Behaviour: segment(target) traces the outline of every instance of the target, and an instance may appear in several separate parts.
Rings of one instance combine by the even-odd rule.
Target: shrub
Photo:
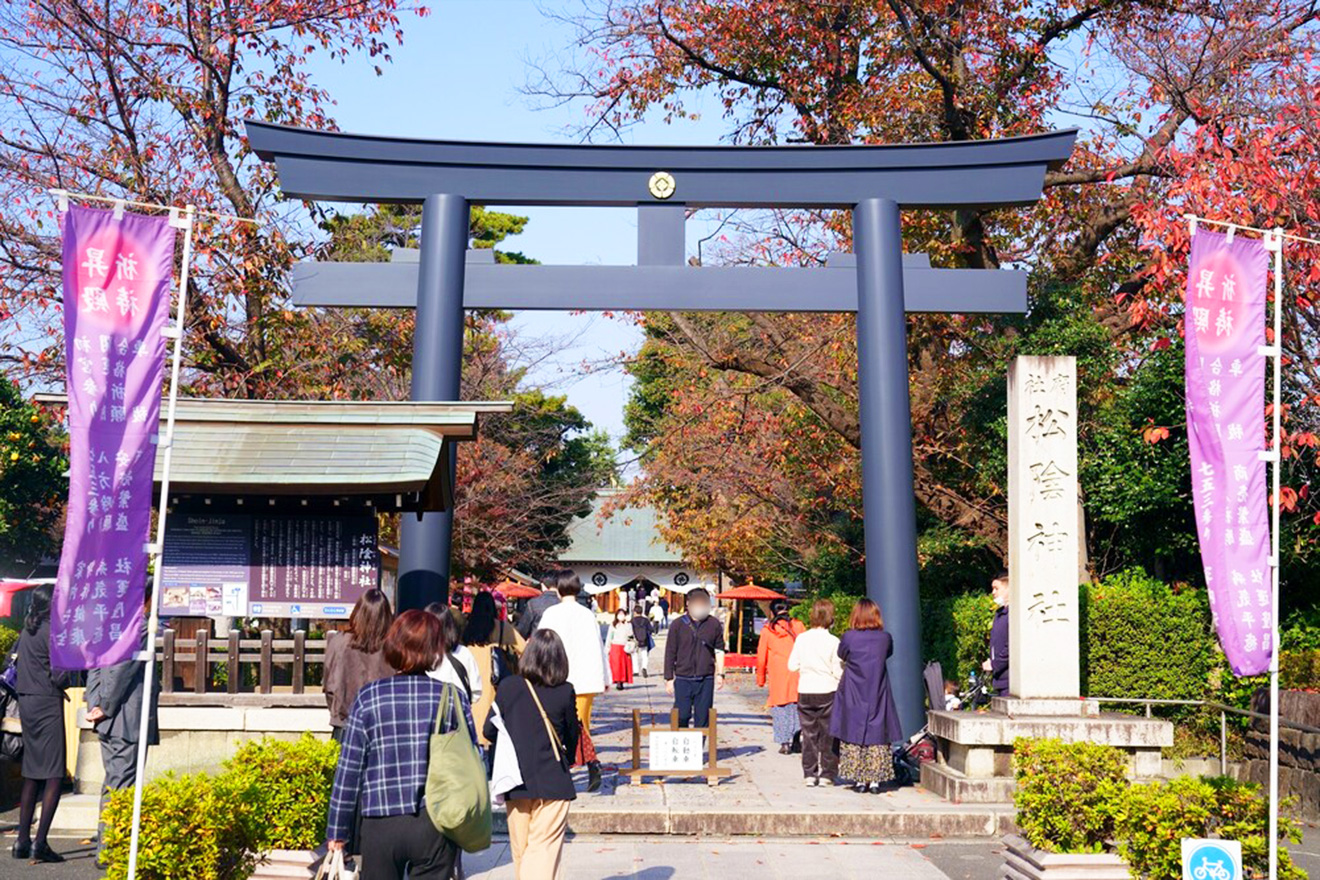
[[[828,595],[817,595],[797,604],[791,609],[790,616],[808,625],[812,603],[817,599],[829,599],[835,604],[835,621],[832,630],[833,634],[840,635],[847,630],[849,619],[855,604],[861,596],[844,593],[836,593]]]
[[[234,788],[232,779],[199,774],[180,777],[168,776],[150,782],[143,789],[137,877],[143,880],[240,880],[250,874],[255,863],[255,847],[250,835],[252,824],[243,790]],[[113,792],[105,809],[105,850],[108,880],[126,879],[133,807],[133,788]]]
[[[1118,748],[1090,743],[1065,743],[1056,739],[1019,739],[1014,742],[1014,765],[1017,787],[1014,797],[1017,824],[1026,840],[1040,850],[1075,853],[1101,853],[1114,836],[1116,815],[1128,786],[1125,774],[1127,758]]]
[[[14,649],[19,637],[19,631],[4,626],[0,626],[0,669],[7,665],[9,657]]]
[[[313,849],[324,840],[330,790],[339,749],[337,743],[319,741],[309,733],[293,743],[267,739],[245,743],[218,775],[168,776],[152,781],[144,788],[138,878],[152,880],[240,880],[250,875],[259,855],[272,849]],[[132,789],[113,793],[104,813],[109,880],[126,878],[132,813]]]
[[[1280,686],[1292,690],[1320,690],[1320,649],[1309,648],[1300,650],[1281,650],[1280,655]]]
[[[224,777],[232,787],[243,792],[254,824],[250,836],[258,852],[274,849],[312,849],[324,840],[330,793],[339,751],[338,743],[319,740],[306,732],[299,740],[292,742],[265,739],[246,743],[225,765]]]
[[[989,591],[968,593],[937,599],[930,604],[923,623],[924,651],[927,659],[940,661],[945,678],[963,681],[970,674],[980,669],[980,665],[989,655],[989,633],[995,609]]]
[[[1082,586],[1083,693],[1098,697],[1135,697],[1165,699],[1204,699],[1217,651],[1210,629],[1208,607],[1204,591],[1190,589],[1176,590],[1136,569],[1108,577],[1098,584]]]
[[[1256,784],[1238,782],[1225,777],[1209,778],[1178,777],[1172,780],[1132,786],[1118,810],[1116,828],[1121,840],[1118,852],[1129,862],[1133,876],[1159,880],[1178,880],[1182,877],[1180,842],[1182,838],[1216,837],[1241,842],[1245,872],[1264,877],[1267,870],[1268,805]],[[1278,877],[1282,880],[1305,880],[1306,874],[1294,865],[1286,848],[1280,846]],[[1280,815],[1280,838],[1300,842],[1300,830],[1292,820]]]

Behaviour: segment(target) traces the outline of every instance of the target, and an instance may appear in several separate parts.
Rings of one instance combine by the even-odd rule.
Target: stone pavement
[[[576,833],[691,834],[783,836],[843,836],[921,841],[942,838],[1000,836],[1011,813],[1008,805],[956,805],[915,786],[880,795],[858,794],[844,787],[805,787],[799,755],[782,756],[772,740],[770,717],[764,706],[765,690],[756,688],[753,675],[730,674],[726,688],[716,694],[719,728],[719,761],[734,774],[711,787],[704,778],[658,781],[652,776],[642,785],[610,771],[630,766],[632,713],[634,708],[654,714],[656,723],[666,723],[671,705],[660,675],[663,641],[651,653],[651,674],[620,692],[612,689],[596,698],[592,733],[606,770],[605,784],[599,794],[585,794],[585,775],[579,774],[579,796],[570,813],[570,825]]]
[[[571,838],[565,851],[564,880],[728,880],[754,872],[759,880],[870,880],[875,877],[899,877],[920,880],[993,880],[1000,863],[999,845],[990,843],[945,843],[916,849],[907,845],[877,845],[869,841],[726,838],[659,839],[631,837],[578,836]],[[7,850],[0,854],[0,880],[92,880],[103,876],[92,862],[92,848],[72,839],[52,839],[52,845],[69,860],[60,865],[32,865],[11,860]],[[513,880],[514,874],[507,841],[498,838],[488,852],[463,857],[467,880]]]

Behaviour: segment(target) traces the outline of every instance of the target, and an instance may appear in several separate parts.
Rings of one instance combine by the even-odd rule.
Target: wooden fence
[[[324,665],[326,639],[308,639],[303,631],[295,631],[290,638],[275,638],[271,631],[262,631],[258,638],[244,638],[239,632],[231,632],[227,638],[215,638],[202,628],[191,638],[179,638],[173,630],[166,630],[157,641],[157,650],[162,663],[161,674],[162,692],[173,693],[179,680],[186,689],[189,679],[193,693],[206,693],[210,686],[212,666],[224,671],[224,685],[213,690],[235,694],[251,690],[263,694],[272,694],[278,676],[296,694],[304,693],[308,678],[308,666]],[[255,667],[255,676],[247,675]]]

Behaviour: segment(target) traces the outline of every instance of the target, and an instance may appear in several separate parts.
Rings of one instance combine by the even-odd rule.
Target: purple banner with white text
[[[70,449],[70,480],[66,527],[52,611],[51,660],[54,668],[68,670],[90,669],[122,662],[141,649],[155,458],[165,347],[161,332],[170,310],[175,231],[165,218],[125,214],[116,220],[112,212],[73,206],[63,217],[63,290]]]
[[[1264,343],[1265,309],[1269,256],[1261,240],[1240,236],[1231,242],[1225,235],[1198,230],[1193,237],[1185,300],[1186,409],[1195,509],[1202,559],[1215,628],[1233,672],[1241,677],[1266,672],[1276,640],[1273,632],[1266,466],[1259,456],[1265,448],[1265,357],[1259,350]]]

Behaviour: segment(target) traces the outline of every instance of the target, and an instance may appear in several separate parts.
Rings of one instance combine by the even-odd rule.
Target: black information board
[[[368,589],[378,586],[380,569],[376,518],[372,515],[278,515],[208,514],[179,512],[168,519],[163,555],[161,614],[175,616],[347,618],[356,600]]]

